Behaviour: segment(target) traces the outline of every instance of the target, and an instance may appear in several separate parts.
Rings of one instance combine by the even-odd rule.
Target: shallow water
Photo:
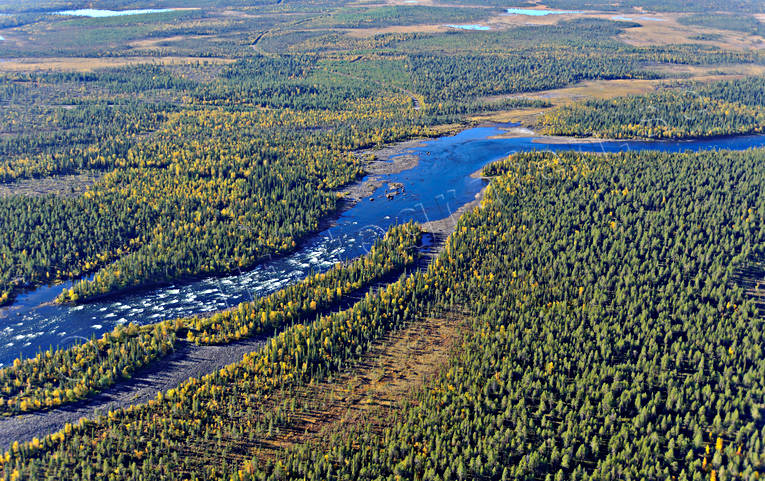
[[[521,15],[534,16],[544,16],[551,15],[568,14],[583,13],[579,11],[552,10],[541,10],[518,8],[507,8],[506,11],[509,14]]]
[[[120,16],[137,15],[156,13],[161,13],[175,11],[175,9],[143,9],[123,10],[117,11],[113,10],[91,9],[77,9],[75,10],[65,10],[56,12],[54,14],[72,16],[80,16],[94,18],[99,18]]]
[[[78,306],[57,306],[50,303],[69,283],[57,286],[45,286],[19,296],[12,305],[0,309],[0,363],[7,364],[20,355],[28,357],[49,346],[64,345],[102,334],[119,324],[130,322],[142,324],[223,309],[272,292],[303,278],[312,271],[324,271],[337,262],[365,254],[375,239],[396,223],[412,219],[422,222],[445,218],[476,197],[486,182],[469,176],[488,163],[518,151],[541,150],[571,150],[605,152],[654,149],[668,151],[705,150],[721,148],[740,149],[765,145],[765,136],[742,137],[683,142],[608,142],[588,144],[550,144],[534,142],[534,138],[491,138],[504,132],[495,126],[468,129],[454,136],[428,141],[404,153],[416,155],[420,161],[416,167],[399,173],[382,176],[386,182],[401,182],[406,188],[391,200],[386,199],[387,185],[380,187],[373,194],[339,216],[336,225],[307,239],[294,254],[267,262],[252,270],[227,276],[150,289]]]
[[[491,29],[489,28],[491,27],[474,24],[464,25],[456,25],[448,24],[445,26],[452,28],[467,30],[475,30],[486,31]]]

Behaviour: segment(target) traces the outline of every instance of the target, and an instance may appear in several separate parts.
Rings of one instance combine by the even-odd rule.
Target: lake
[[[20,295],[13,304],[0,309],[0,363],[6,365],[19,356],[29,357],[50,346],[71,344],[112,330],[116,325],[131,322],[142,324],[224,309],[275,291],[300,280],[313,271],[325,271],[335,263],[365,254],[375,239],[396,223],[411,220],[422,222],[446,218],[463,205],[473,200],[487,183],[470,175],[491,162],[516,152],[533,150],[609,152],[650,149],[668,151],[724,149],[742,149],[765,146],[765,135],[679,142],[615,142],[568,144],[555,144],[536,141],[534,137],[512,138],[493,138],[504,131],[497,127],[480,127],[466,130],[458,134],[424,142],[405,153],[418,156],[419,165],[399,173],[382,176],[385,182],[401,182],[405,187],[404,192],[390,200],[386,199],[387,185],[380,186],[374,193],[340,215],[334,226],[308,238],[295,253],[263,264],[251,270],[223,277],[206,279],[139,291],[78,306],[60,306],[49,303],[71,282],[56,286],[45,286]]]
[[[451,28],[467,30],[473,30],[486,31],[491,29],[489,28],[491,27],[474,24],[464,25],[454,25],[448,24],[444,26],[446,26]]]

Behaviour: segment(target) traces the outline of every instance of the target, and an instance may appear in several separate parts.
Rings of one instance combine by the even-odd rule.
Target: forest
[[[10,302],[20,289],[57,281],[87,277],[59,297],[60,302],[79,302],[132,289],[248,268],[271,256],[289,252],[319,226],[319,220],[338,210],[334,190],[362,176],[364,167],[351,152],[400,140],[435,135],[434,126],[459,123],[471,113],[544,106],[545,102],[520,99],[490,100],[490,96],[558,87],[588,79],[653,78],[659,75],[642,67],[651,61],[678,64],[757,63],[757,55],[703,47],[636,48],[615,44],[611,37],[626,28],[612,21],[570,21],[566,27],[520,27],[493,37],[483,33],[387,35],[372,38],[389,44],[390,54],[359,62],[357,57],[293,53],[279,56],[254,54],[223,65],[200,60],[186,67],[150,65],[104,69],[91,72],[5,73],[0,101],[12,106],[2,126],[0,177],[4,181],[97,171],[103,176],[89,192],[77,198],[12,196],[0,199],[0,218],[9,228],[0,233],[0,302]],[[500,51],[500,43],[525,38],[525,50],[510,54]],[[473,45],[474,53],[455,55],[438,51],[447,45]],[[347,48],[363,52],[369,39],[354,39]],[[536,44],[542,37],[558,43],[553,47]],[[583,43],[595,50],[582,54]]]
[[[412,267],[419,256],[417,249],[421,240],[421,232],[418,226],[410,223],[394,227],[370,249],[369,254],[348,263],[339,265],[325,273],[317,273],[268,297],[241,304],[234,309],[217,313],[205,318],[196,317],[140,326],[133,324],[118,327],[100,338],[65,349],[49,349],[33,358],[25,360],[17,359],[12,366],[0,370],[0,413],[10,415],[54,407],[79,400],[113,385],[121,379],[129,379],[135,371],[159,359],[175,348],[178,340],[206,345],[231,342],[252,336],[273,333],[283,327],[339,306],[348,294],[359,293],[388,278],[401,274],[406,267]]]
[[[758,195],[762,187],[762,151],[673,154],[645,153],[608,154],[546,153],[517,154],[488,167],[484,173],[494,178],[483,204],[461,218],[443,253],[425,272],[413,273],[364,298],[350,309],[289,327],[239,363],[160,395],[151,403],[68,426],[62,432],[9,449],[4,458],[5,475],[17,479],[194,479],[209,478],[270,479],[325,479],[332,476],[356,479],[445,479],[537,477],[595,479],[614,476],[691,479],[744,477],[762,471],[760,416],[765,364],[762,360],[758,311],[742,286],[749,264],[762,259],[764,209]],[[406,409],[387,419],[384,431],[351,426],[323,444],[298,446],[277,460],[257,458],[258,439],[287,428],[312,406],[312,399],[290,397],[289,393],[326,378],[357,359],[387,330],[396,329],[453,304],[470,308],[470,328],[450,364]],[[262,401],[276,395],[276,404]]]
[[[762,303],[765,269],[765,150],[660,153],[656,151],[597,153],[532,151],[507,155],[514,146],[467,179],[485,187],[463,214],[423,225],[395,222],[362,256],[349,259],[224,310],[117,325],[95,311],[88,326],[110,326],[80,343],[52,346],[0,368],[0,476],[5,481],[190,480],[577,480],[754,481],[765,475],[765,368]],[[760,48],[737,47],[740,38],[762,35],[760,1],[554,0],[517,5],[587,12],[542,20],[506,18],[506,3],[448,0],[410,5],[308,0],[191,1],[171,12],[96,18],[62,16],[55,11],[72,8],[177,8],[168,2],[45,0],[32,5],[0,0],[0,181],[7,194],[0,199],[0,328],[12,328],[17,301],[47,307],[24,296],[39,286],[54,286],[48,307],[83,309],[160,287],[219,278],[292,254],[359,200],[343,191],[365,179],[380,183],[378,148],[455,133],[470,127],[540,127],[548,135],[655,140],[762,134],[765,127],[765,59]],[[64,417],[121,388],[184,349],[232,348],[246,341],[260,342],[234,363],[202,372],[188,370],[181,383],[119,408],[100,409],[76,422]],[[656,13],[685,30],[676,39],[636,42],[646,23],[612,17]],[[56,428],[20,439],[2,432],[43,416],[61,420]],[[19,186],[44,181],[49,191],[32,195]],[[68,183],[75,174],[90,177],[92,184],[76,189]],[[490,26],[482,32],[449,27],[454,22]]]
[[[706,85],[689,83],[650,94],[616,98],[611,100],[588,100],[545,113],[540,122],[544,133],[552,135],[579,136],[594,136],[619,139],[639,138],[656,139],[682,139],[762,133],[765,126],[765,77],[750,77],[740,80],[728,80]]]
[[[668,12],[719,12],[717,11],[746,13],[759,12],[765,10],[760,2],[756,0],[702,0],[691,2],[682,0],[555,0],[546,0],[543,5],[551,9],[592,10],[610,12],[618,12],[622,11],[633,12],[649,11]],[[507,3],[500,0],[486,0],[485,4],[501,7],[508,7]],[[533,6],[535,2],[521,1],[512,4],[520,6]],[[464,5],[465,3],[459,0],[447,0],[447,3]]]

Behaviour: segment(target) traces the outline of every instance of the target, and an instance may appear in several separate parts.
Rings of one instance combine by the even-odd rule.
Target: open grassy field
[[[147,64],[166,65],[187,65],[199,62],[205,62],[213,64],[225,64],[233,62],[234,59],[198,57],[175,57],[171,56],[155,57],[147,57],[50,57],[46,58],[38,57],[21,58],[4,60],[0,63],[0,70],[8,72],[39,72],[44,71],[71,72],[89,72],[100,69],[122,67]]]
[[[662,78],[647,80],[602,80],[588,81],[568,87],[512,96],[504,96],[504,98],[517,97],[548,100],[552,105],[548,108],[508,110],[473,116],[472,120],[476,122],[518,122],[527,127],[537,127],[537,120],[540,115],[554,108],[589,99],[610,99],[623,96],[643,94],[674,86],[678,82]],[[726,79],[733,79],[765,74],[765,65],[739,64],[733,65],[699,66],[656,66],[655,70],[665,75],[684,81],[689,80],[703,82],[711,82]]]

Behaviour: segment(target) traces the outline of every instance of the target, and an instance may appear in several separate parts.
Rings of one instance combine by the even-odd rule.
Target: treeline
[[[175,349],[178,340],[183,339],[200,344],[219,344],[276,331],[287,325],[309,319],[342,303],[348,294],[366,289],[374,284],[398,275],[407,267],[412,267],[419,257],[418,249],[421,241],[421,229],[415,224],[409,223],[393,227],[372,246],[368,254],[345,264],[339,264],[326,272],[312,275],[300,282],[263,298],[241,304],[233,310],[220,312],[206,318],[178,319],[145,326],[130,325],[118,327],[101,338],[68,348],[44,351],[29,360],[16,359],[12,366],[0,370],[0,414],[11,415],[59,406],[85,397],[131,377],[135,371]]]
[[[263,349],[245,356],[243,360],[200,379],[193,378],[177,388],[159,394],[153,402],[121,411],[113,411],[95,423],[84,420],[76,425],[67,424],[61,432],[24,445],[14,444],[2,464],[6,476],[21,479],[40,477],[98,478],[109,475],[129,478],[184,479],[203,476],[218,477],[221,472],[235,473],[237,468],[234,462],[229,466],[211,462],[212,457],[178,456],[185,446],[209,446],[206,440],[219,439],[214,443],[227,452],[235,440],[249,442],[249,426],[258,423],[252,409],[276,391],[322,379],[365,352],[373,342],[391,330],[407,324],[429,310],[432,287],[427,273],[390,283],[387,287],[367,296],[348,310],[321,317],[309,324],[296,324],[270,340]]]
[[[221,313],[205,319],[194,319],[187,322],[195,328],[189,331],[188,340],[202,344],[211,344],[234,341],[303,319],[311,314],[323,311],[343,301],[346,296],[394,275],[399,275],[405,267],[411,267],[419,257],[418,249],[421,241],[421,229],[415,224],[409,223],[391,228],[382,240],[376,243],[367,255],[344,265],[336,267],[325,273],[319,273],[263,299],[239,305],[238,309]]]
[[[59,301],[78,302],[129,289],[225,272],[254,265],[271,255],[288,252],[337,206],[332,190],[360,176],[362,168],[349,151],[434,133],[430,126],[460,122],[466,115],[489,110],[547,105],[523,100],[487,101],[486,96],[558,87],[585,79],[653,77],[642,68],[646,62],[714,63],[756,61],[755,54],[673,47],[633,48],[612,40],[625,26],[600,20],[572,22],[552,27],[525,27],[491,34],[395,34],[355,40],[344,39],[332,48],[345,49],[342,56],[330,53],[298,53],[274,56],[251,55],[225,66],[199,64],[184,70],[155,65],[135,66],[84,73],[6,74],[0,93],[10,110],[0,124],[6,134],[0,142],[0,180],[5,181],[97,170],[108,172],[86,196],[76,199],[1,199],[0,209],[7,211],[8,230],[0,234],[0,302],[8,302],[19,288],[95,274],[61,296]],[[518,41],[523,47],[508,54],[505,44]],[[65,240],[59,226],[77,224]],[[40,219],[38,223],[22,225],[21,219]],[[371,44],[381,55],[367,56]]]
[[[299,446],[278,459],[245,462],[243,479],[412,479],[435,480],[484,479],[757,479],[765,470],[760,400],[765,392],[762,350],[761,319],[754,302],[737,283],[749,260],[763,256],[765,204],[758,200],[763,184],[763,151],[739,153],[666,154],[646,153],[596,155],[536,153],[517,155],[488,168],[485,173],[496,177],[481,208],[462,217],[441,259],[454,299],[475,307],[476,318],[465,347],[437,381],[427,387],[387,429],[364,426],[342,430],[328,443]]]
[[[614,27],[614,22],[604,25],[587,22],[570,22],[558,28],[569,28],[582,37],[570,39],[571,32],[550,32],[540,27],[528,28],[529,38],[517,40],[524,46],[509,53],[501,40],[516,42],[517,31],[495,39],[488,33],[458,33],[456,39],[448,42],[444,35],[418,39],[417,44],[432,45],[433,49],[450,49],[462,45],[474,53],[456,52],[450,55],[434,52],[425,52],[409,55],[405,62],[415,89],[431,102],[450,100],[466,101],[478,97],[509,93],[528,92],[559,88],[582,81],[598,79],[642,79],[661,78],[659,74],[644,67],[648,64],[655,63],[690,64],[747,63],[759,61],[757,55],[722,51],[713,47],[679,46],[636,48],[613,42],[610,37],[624,30]],[[553,47],[525,44],[536,38],[540,42],[548,42],[547,34],[559,38],[560,45]],[[476,44],[492,53],[477,53]],[[400,44],[411,46],[416,42],[407,41]]]
[[[765,176],[762,150],[748,152],[580,154],[531,153],[513,156],[485,171],[496,176],[481,206],[462,217],[437,261],[424,273],[417,273],[365,298],[349,310],[286,329],[262,350],[201,380],[192,380],[145,405],[111,413],[94,422],[86,421],[40,440],[12,446],[3,459],[4,476],[20,479],[192,479],[196,478],[281,479],[506,479],[524,477],[559,479],[601,479],[605,477],[745,480],[764,470],[760,421],[765,374],[760,320],[754,303],[738,284],[747,260],[763,257],[765,205],[759,200]],[[258,444],[252,433],[264,430],[258,408],[269,396],[289,394],[294,387],[320,381],[361,356],[374,339],[435,309],[457,303],[471,307],[475,316],[467,338],[453,362],[382,431],[360,426],[317,445],[297,446],[276,459],[252,459]],[[289,408],[269,421],[289,418]]]
[[[738,14],[718,13],[714,15],[696,14],[678,18],[678,23],[686,25],[695,25],[717,29],[734,31],[748,34],[761,36],[765,35],[765,25],[756,18],[757,17]]]
[[[574,53],[563,50],[559,53],[555,52],[526,55],[513,54],[501,55],[474,55],[446,56],[422,54],[410,56],[407,61],[416,90],[433,102],[452,99],[460,99],[517,92],[529,92],[556,88],[585,80],[599,78],[652,78],[656,75],[641,71],[639,62],[618,56],[607,57],[597,53]]]
[[[325,77],[322,82],[317,83],[317,58],[305,56],[296,55],[282,58],[259,57],[254,59],[244,59],[223,71],[219,81],[199,89],[192,94],[197,101],[206,105],[254,105],[265,107],[305,110],[322,109],[339,110],[348,109],[348,100],[377,97],[380,89],[373,85],[365,85],[351,81],[334,81]]]
[[[545,114],[540,121],[544,127],[543,132],[551,135],[596,136],[621,139],[626,138],[675,139],[762,133],[765,125],[765,77],[751,77],[744,79],[719,82],[708,85],[693,84],[644,95],[623,97],[607,100],[590,100],[569,105]]]
[[[410,97],[371,92],[360,80],[343,87],[341,96],[327,97],[314,110],[306,107],[315,94],[305,91],[291,97],[298,108],[262,109],[264,97],[242,96],[234,107],[211,106],[199,95],[185,97],[190,106],[182,111],[162,111],[157,122],[127,115],[124,122],[105,122],[96,142],[70,147],[75,135],[60,137],[62,143],[36,155],[9,156],[0,167],[7,178],[49,175],[87,169],[110,170],[92,190],[77,199],[12,197],[0,199],[5,228],[0,235],[0,289],[3,302],[9,300],[15,288],[74,277],[101,269],[91,281],[82,281],[60,299],[75,302],[129,288],[218,273],[248,267],[271,255],[291,251],[302,237],[318,228],[319,219],[336,208],[336,199],[332,191],[361,174],[360,164],[349,151],[429,133],[428,125],[455,119],[456,115],[415,109]],[[292,61],[282,60],[282,70],[275,70],[275,62],[261,57],[258,71],[249,60],[235,65],[246,73],[238,75],[227,69],[223,82],[230,86],[240,84],[242,76],[257,78],[256,72],[262,72],[261,85],[272,85],[290,75],[307,76],[291,70]],[[118,89],[124,79],[121,72],[106,72],[103,88]],[[94,111],[80,106],[62,118],[83,119]],[[131,111],[115,107],[104,110],[119,116]],[[331,79],[325,78],[319,92],[327,93]],[[32,134],[19,137],[17,144],[26,146]],[[55,81],[68,81],[80,74],[63,75]],[[144,134],[137,142],[133,135]]]
[[[486,18],[498,12],[484,9],[486,8],[452,8],[446,9],[435,6],[415,5],[386,5],[388,6],[364,7],[348,7],[339,9],[327,16],[319,16],[308,23],[313,27],[366,28],[377,28],[394,25],[438,24],[456,22],[468,22]]]
[[[764,11],[762,5],[756,0],[703,0],[695,2],[688,2],[684,0],[618,0],[614,2],[607,0],[548,0],[545,5],[552,8],[599,10],[619,12],[626,8],[633,9],[637,12],[647,11],[668,12],[724,12],[755,13]]]

